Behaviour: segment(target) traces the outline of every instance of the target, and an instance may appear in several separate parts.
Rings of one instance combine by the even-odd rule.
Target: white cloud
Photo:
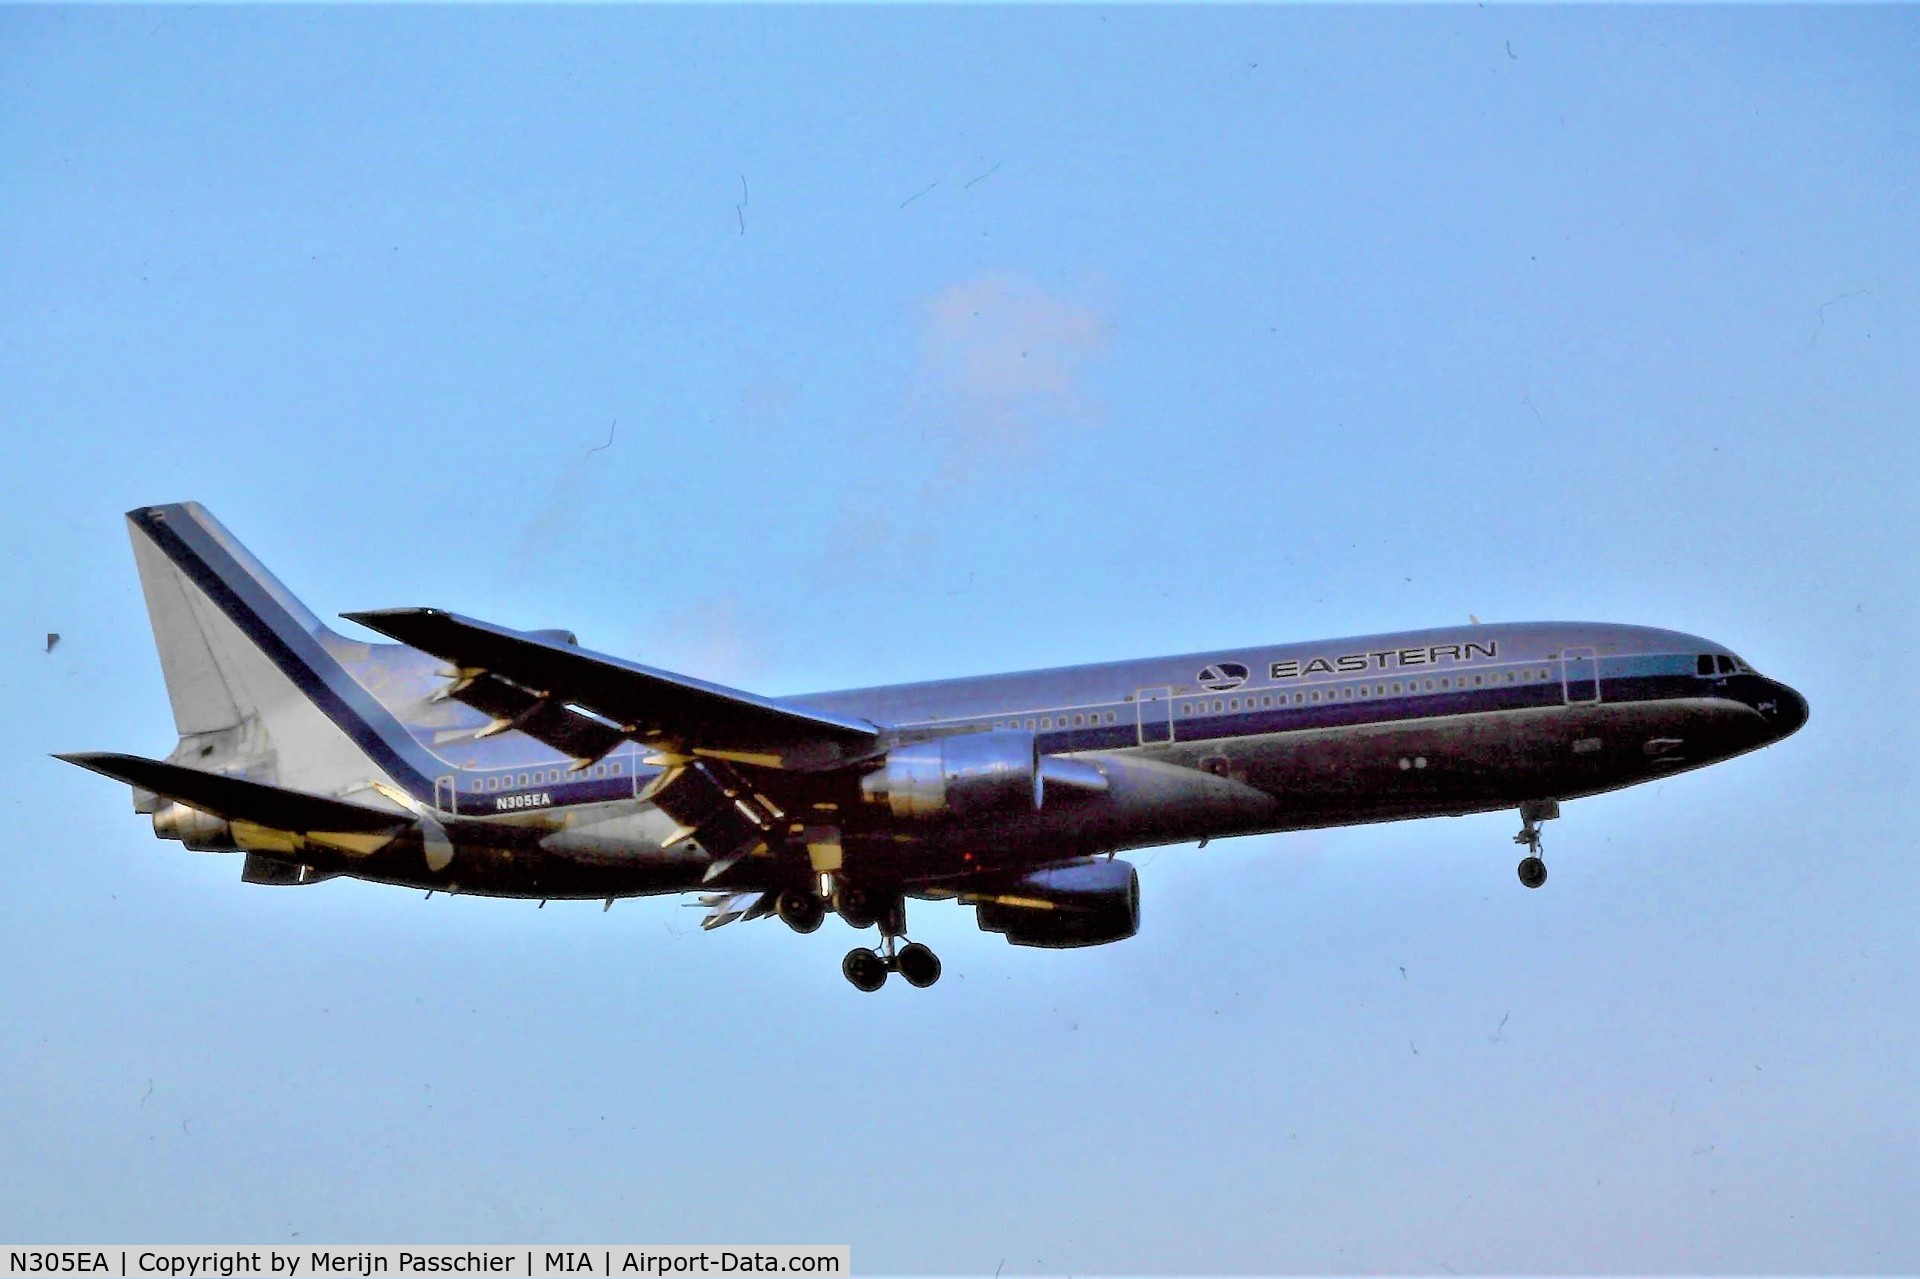
[[[1030,465],[1056,436],[1098,427],[1102,409],[1087,387],[1087,369],[1105,353],[1113,323],[1103,289],[1089,288],[1090,298],[1051,292],[1033,280],[1007,272],[994,272],[947,287],[928,302],[923,317],[922,369],[928,437],[937,443],[941,456],[934,489],[951,489],[983,474],[1004,474],[1007,467]]]

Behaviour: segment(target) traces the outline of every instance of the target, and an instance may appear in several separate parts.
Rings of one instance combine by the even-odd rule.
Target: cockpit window
[[[1703,677],[1720,677],[1738,673],[1753,673],[1752,668],[1739,658],[1728,654],[1699,654],[1696,661],[1696,674]]]

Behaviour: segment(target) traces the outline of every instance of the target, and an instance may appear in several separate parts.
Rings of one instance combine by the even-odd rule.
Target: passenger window
[[[1342,688],[1341,695],[1343,699],[1352,699],[1354,691],[1352,686],[1347,686]]]
[[[1446,690],[1450,688],[1450,679],[1443,677],[1439,682],[1440,687],[1442,690]]]
[[[1402,685],[1398,682],[1394,682],[1391,686],[1391,693],[1398,695],[1402,690]]]
[[[1321,695],[1317,690],[1311,693],[1311,701],[1317,703],[1320,701]]]

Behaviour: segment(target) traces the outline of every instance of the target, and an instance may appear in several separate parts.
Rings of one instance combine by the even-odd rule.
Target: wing
[[[228,820],[299,833],[390,833],[413,823],[410,814],[380,809],[231,776],[204,772],[174,764],[118,753],[73,753],[55,757]]]
[[[349,618],[404,644],[445,659],[458,668],[447,694],[495,717],[487,731],[518,730],[583,760],[595,759],[627,737],[669,752],[803,771],[833,768],[876,752],[881,730],[867,721],[766,698],[582,649],[552,634],[528,634],[433,609],[399,609],[345,614]]]

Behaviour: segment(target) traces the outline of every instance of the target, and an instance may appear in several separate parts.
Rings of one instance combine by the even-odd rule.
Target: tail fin
[[[342,657],[365,657],[369,649],[330,630],[196,502],[140,508],[127,514],[131,539],[180,740],[169,760],[205,771],[230,771],[323,795],[384,783],[422,799],[431,799],[434,762],[385,706],[342,666]]]

